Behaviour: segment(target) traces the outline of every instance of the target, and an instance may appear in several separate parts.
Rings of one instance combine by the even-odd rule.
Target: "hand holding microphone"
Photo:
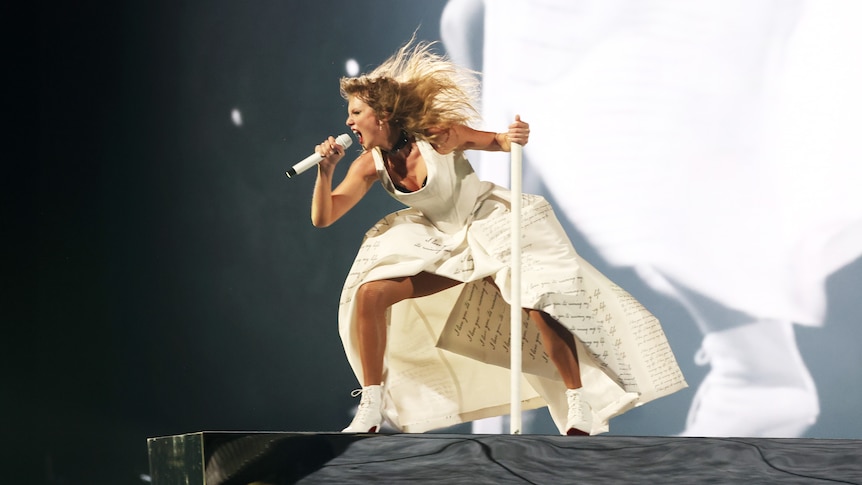
[[[316,152],[296,164],[286,172],[287,178],[292,178],[301,173],[319,164],[324,158],[324,156]],[[344,150],[352,145],[352,138],[347,134],[341,134],[335,140],[335,144],[331,145],[332,151],[326,156],[338,153],[338,148],[336,144]],[[320,146],[324,146],[329,142],[325,142]]]

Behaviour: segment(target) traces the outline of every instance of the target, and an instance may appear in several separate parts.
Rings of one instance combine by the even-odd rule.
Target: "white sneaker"
[[[382,413],[382,385],[372,385],[355,390],[351,394],[352,398],[361,395],[360,403],[354,418],[348,427],[342,430],[342,432],[362,433],[374,433],[379,432],[383,420]]]
[[[818,401],[816,391],[799,387],[767,386],[731,381],[711,371],[701,384],[695,396],[688,417],[686,427],[680,436],[719,437],[748,437],[797,438],[802,436],[808,428],[814,424],[819,413]]]
[[[587,418],[591,417],[591,411],[589,405],[581,398],[581,389],[567,389],[566,393],[568,409],[565,435],[574,436],[583,436],[588,435],[591,428],[591,420]]]
[[[689,412],[686,427],[680,436],[798,438],[815,423],[820,409],[815,385],[798,351],[793,333],[792,324],[765,321],[728,330],[707,334],[695,361],[700,365],[711,364],[711,369],[699,387]]]

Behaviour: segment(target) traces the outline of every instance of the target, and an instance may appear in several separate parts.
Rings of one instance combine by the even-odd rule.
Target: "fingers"
[[[342,156],[344,152],[342,151],[344,150],[340,145],[336,143],[336,139],[331,136],[326,140],[320,144],[315,147],[315,152],[321,156],[325,158],[333,157],[338,156]]]
[[[522,132],[529,133],[529,124],[521,120],[520,115],[516,115],[515,120],[509,127],[510,132]]]
[[[509,126],[508,137],[511,142],[523,145],[527,143],[530,131],[529,124],[521,120],[520,115],[516,114],[515,117],[515,121]]]
[[[512,127],[520,127],[529,128],[529,124],[521,120],[521,119],[520,115],[516,114],[514,122],[509,126]]]

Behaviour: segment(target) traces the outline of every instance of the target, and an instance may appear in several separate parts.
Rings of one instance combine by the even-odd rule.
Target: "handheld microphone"
[[[296,164],[290,169],[286,171],[287,178],[292,178],[301,173],[318,164],[323,160],[322,156],[315,152],[303,160]],[[345,149],[351,146],[353,141],[351,137],[347,134],[341,134],[336,139],[336,143]]]

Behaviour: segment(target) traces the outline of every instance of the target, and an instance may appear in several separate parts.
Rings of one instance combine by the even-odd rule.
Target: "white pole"
[[[521,298],[521,246],[522,164],[523,146],[512,142],[511,149],[510,183],[511,197],[511,296],[510,349],[510,375],[511,391],[510,434],[521,434],[522,420],[521,397],[522,344],[522,327],[523,329]]]

